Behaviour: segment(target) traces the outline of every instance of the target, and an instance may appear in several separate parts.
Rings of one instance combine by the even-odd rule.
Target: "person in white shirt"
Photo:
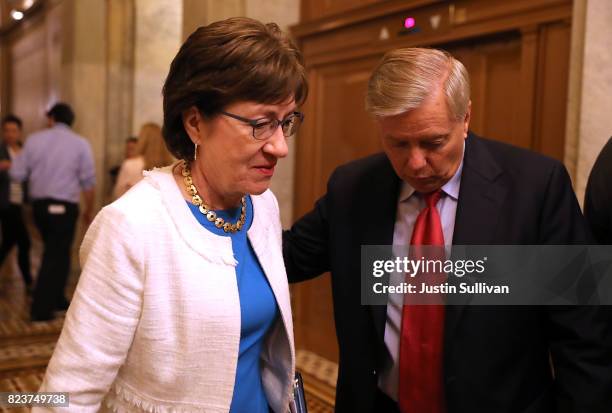
[[[143,179],[143,171],[158,167],[166,166],[172,163],[174,159],[166,147],[164,141],[161,131],[161,127],[157,124],[152,122],[147,122],[141,128],[138,136],[137,151],[137,156],[128,158],[124,160],[121,166],[113,192],[114,199],[118,198],[138,182]]]

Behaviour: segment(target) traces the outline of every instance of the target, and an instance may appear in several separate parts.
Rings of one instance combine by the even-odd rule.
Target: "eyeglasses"
[[[285,137],[289,137],[295,134],[298,130],[304,118],[304,114],[300,112],[295,111],[282,120],[266,118],[252,119],[245,118],[225,111],[220,111],[220,113],[224,115],[240,121],[251,126],[253,138],[263,141],[271,137],[280,125]]]

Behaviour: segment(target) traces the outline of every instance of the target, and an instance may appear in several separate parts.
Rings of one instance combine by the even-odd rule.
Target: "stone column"
[[[113,167],[120,165],[124,158],[125,144],[125,139],[133,134],[132,122],[134,109],[133,104],[134,80],[134,47],[135,25],[135,5],[133,0],[108,0],[107,37],[107,92],[106,113],[107,135],[105,171],[109,171]],[[108,178],[104,191],[107,201],[111,201],[113,182]]]
[[[134,48],[135,52],[134,67],[134,83],[132,131],[137,134],[142,124],[151,121],[161,124],[163,116],[162,103],[162,87],[168,72],[171,61],[176,54],[181,44],[183,7],[182,2],[178,1],[156,0],[135,0],[135,31]]]
[[[74,108],[75,118],[74,130],[88,139],[92,147],[95,162],[97,182],[96,187],[96,206],[101,208],[104,198],[103,194],[105,181],[107,174],[105,167],[105,153],[107,127],[105,114],[107,98],[106,91],[106,4],[97,0],[70,0],[65,3],[68,8],[66,15],[68,19],[62,59],[64,63],[62,71],[65,87],[62,98]]]

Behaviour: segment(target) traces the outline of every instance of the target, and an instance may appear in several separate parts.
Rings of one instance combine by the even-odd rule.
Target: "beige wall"
[[[74,130],[88,139],[92,147],[96,168],[97,183],[96,188],[96,203],[98,207],[102,206],[104,185],[107,174],[105,170],[106,122],[106,29],[105,25],[106,13],[106,4],[97,0],[71,0],[66,3],[72,8],[71,33],[69,40],[70,49],[64,56],[72,57],[65,63],[69,75],[66,80],[69,86],[69,92],[66,99],[73,107],[75,112],[75,119]]]
[[[134,109],[133,105],[134,73],[135,0],[107,0],[107,23],[106,102],[106,122],[107,126],[104,169],[108,171],[112,168],[118,166],[124,158],[125,146],[125,139],[134,133],[132,122]],[[104,194],[107,201],[111,201],[112,183],[109,178],[105,184]]]

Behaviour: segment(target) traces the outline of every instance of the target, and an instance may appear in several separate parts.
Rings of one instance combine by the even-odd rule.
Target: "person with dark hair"
[[[32,203],[35,224],[42,237],[44,249],[33,298],[31,313],[31,321],[45,321],[53,319],[56,312],[66,310],[69,304],[64,291],[70,271],[71,247],[79,214],[79,201],[82,193],[86,204],[82,219],[87,226],[90,222],[93,209],[95,178],[94,162],[91,147],[86,139],[72,131],[71,126],[74,120],[73,110],[66,103],[57,103],[48,112],[49,128],[35,133],[29,136],[20,155],[14,160],[10,170],[11,178],[19,183],[28,180],[29,197]]]
[[[58,102],[47,112],[47,116],[49,123],[50,128],[57,123],[61,123],[71,127],[73,123],[75,118],[74,113],[72,109],[68,104],[62,102]]]
[[[281,250],[281,226],[277,201],[269,187],[277,161],[288,154],[287,138],[295,134],[304,117],[297,109],[307,98],[307,82],[300,52],[274,23],[266,24],[246,18],[231,18],[198,28],[181,47],[171,65],[163,90],[164,127],[163,136],[169,151],[180,160],[167,167],[147,171],[144,178],[98,214],[85,237],[81,250],[83,270],[56,349],[47,370],[41,391],[69,391],[71,408],[81,411],[200,411],[212,412],[287,413],[293,392],[295,357],[289,291]]]
[[[595,162],[588,179],[585,195],[584,206],[584,213],[593,234],[598,243],[606,245],[612,245],[612,139],[611,137],[602,149]]]
[[[4,261],[6,257],[16,244],[18,251],[18,265],[28,293],[32,292],[32,281],[30,265],[30,237],[24,222],[22,206],[24,202],[24,183],[11,182],[8,172],[13,160],[21,151],[22,120],[16,116],[7,114],[2,120],[2,136],[3,140],[0,146],[0,218],[2,234],[2,243],[0,247],[0,266]]]

